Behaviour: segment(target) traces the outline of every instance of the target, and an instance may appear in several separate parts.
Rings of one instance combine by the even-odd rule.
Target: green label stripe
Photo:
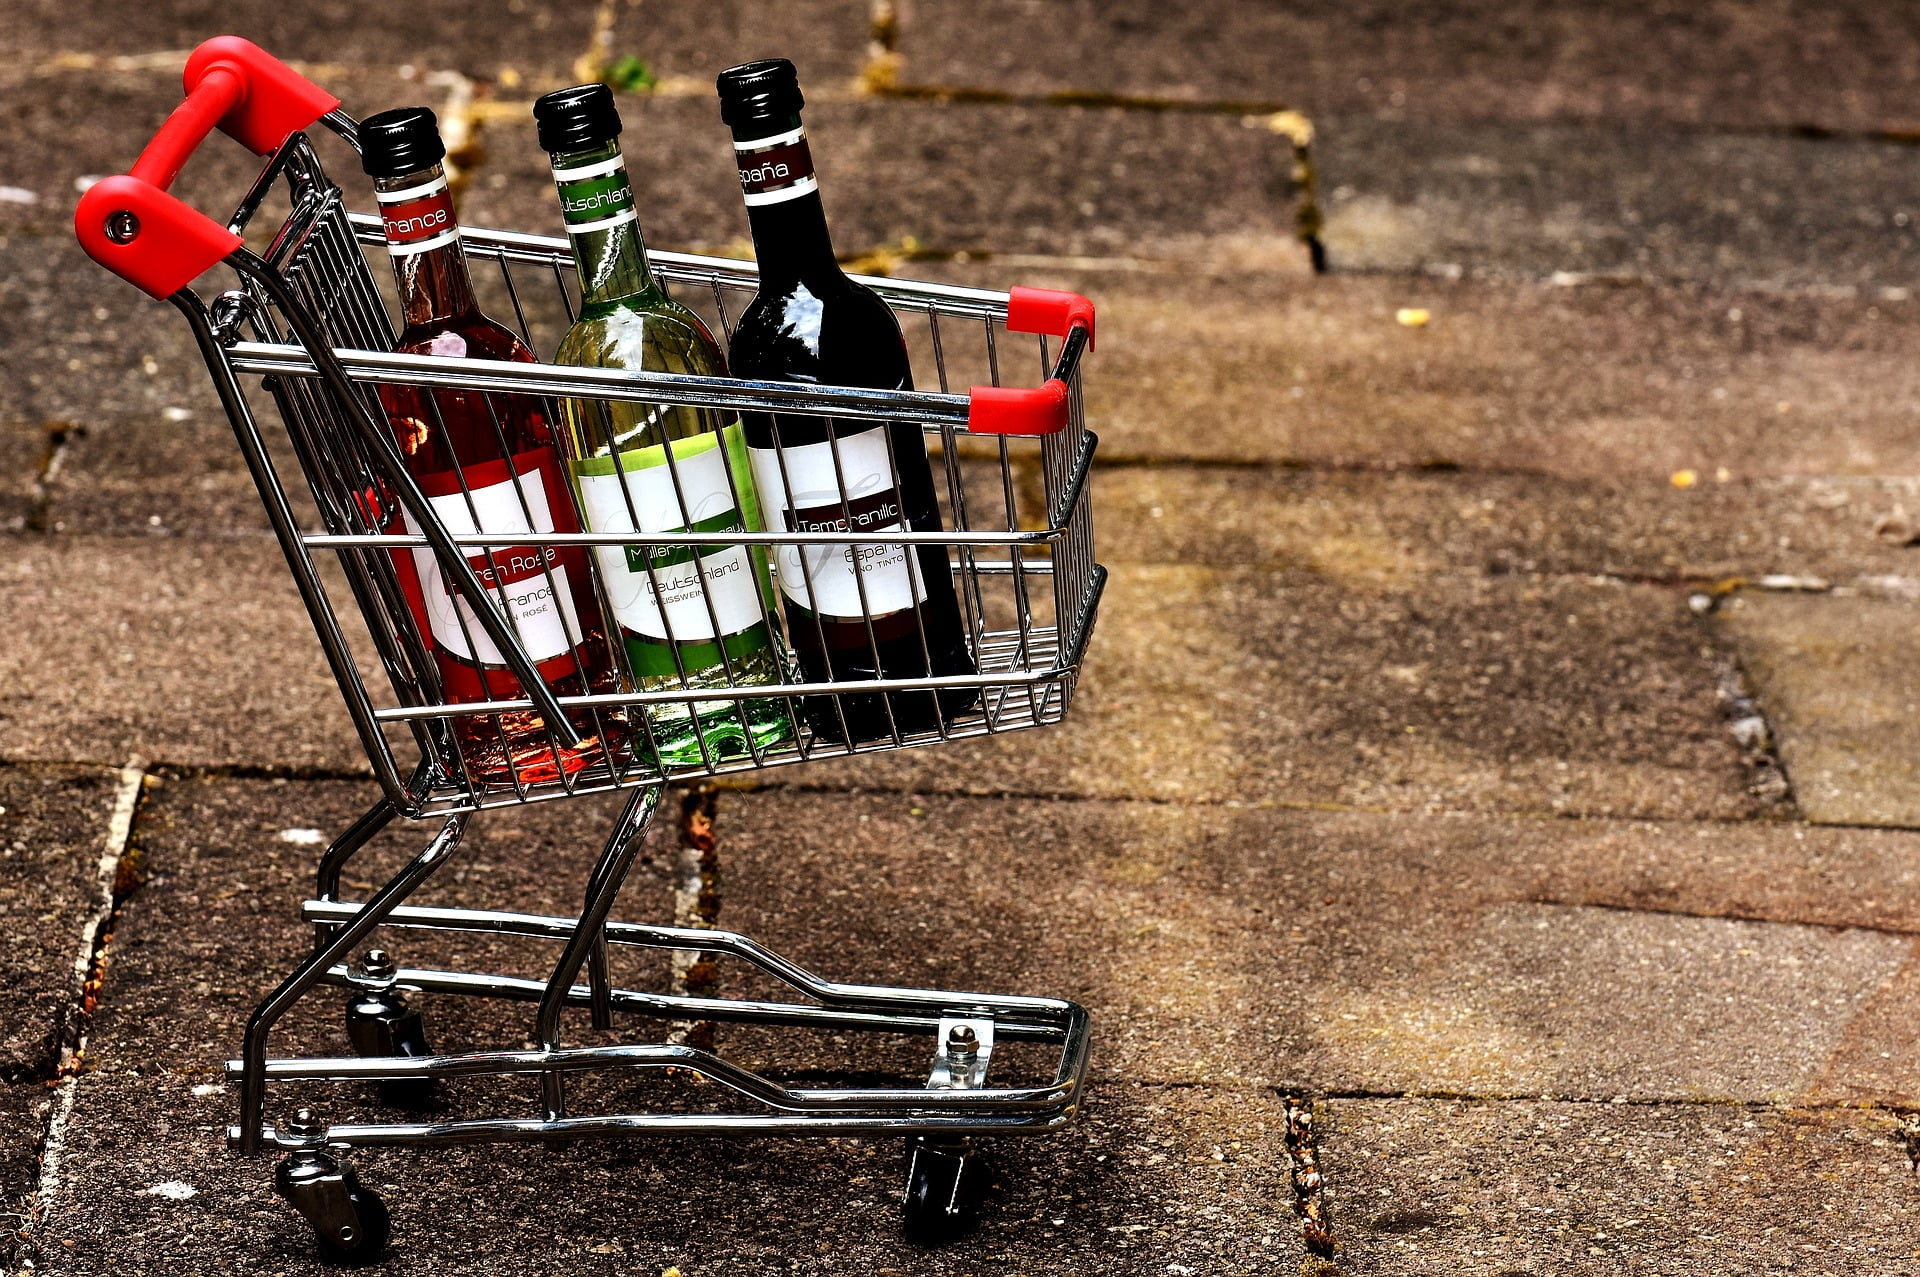
[[[598,476],[610,476],[619,471],[636,471],[667,465],[669,460],[666,447],[662,444],[622,450],[618,455],[618,464],[611,455],[599,455],[575,460],[570,464],[576,473]],[[719,445],[721,441],[718,433],[710,431],[672,441],[672,458],[676,461],[701,455]],[[743,468],[745,464],[744,442],[741,424],[737,421],[726,428],[729,461],[733,460],[736,448],[735,439],[741,440],[738,446]]]
[[[710,640],[672,644],[646,639],[627,630],[625,634],[626,648],[635,675],[642,678],[678,678],[682,667],[690,675],[723,665],[721,645]],[[770,642],[766,624],[758,622],[748,628],[725,638],[724,644],[726,659],[736,664],[769,648]],[[681,664],[676,667],[674,651],[677,646]]]
[[[603,176],[557,183],[564,220],[569,225],[598,221],[634,209],[634,198],[629,179],[624,169],[616,169]]]
[[[750,532],[766,531],[762,507],[753,484],[751,465],[741,422],[737,419],[718,432],[707,432],[671,441],[674,461],[695,457],[723,444],[738,503],[738,528]],[[569,461],[574,474],[593,476],[612,476],[618,471],[631,472],[669,464],[665,445],[655,445],[624,450],[616,457],[603,455]],[[750,548],[756,578],[767,606],[771,608],[775,600],[764,547]],[[690,556],[686,547],[655,547],[655,555],[678,554],[669,562],[685,562]],[[625,551],[630,570],[640,571],[643,560],[636,553],[637,547],[629,546]],[[716,531],[728,529],[728,523],[712,528],[702,523],[696,531]],[[703,548],[703,554],[712,553],[717,547]],[[735,513],[719,517],[733,519]]]
[[[678,460],[697,456],[723,443],[739,506],[743,530],[757,532],[766,530],[762,508],[753,485],[752,471],[741,422],[737,419],[719,432],[708,432],[672,441],[673,459]],[[668,464],[667,450],[662,444],[620,451],[617,463],[614,457],[604,455],[575,460],[570,463],[574,473],[593,476],[610,476],[619,471],[635,471]]]
[[[701,546],[669,545],[627,545],[623,547],[628,569],[636,573],[645,573],[649,566],[658,570],[689,562],[697,552],[702,559],[735,547],[722,543]],[[687,531],[702,533],[736,532],[745,531],[737,510],[729,510],[717,515],[694,523]]]

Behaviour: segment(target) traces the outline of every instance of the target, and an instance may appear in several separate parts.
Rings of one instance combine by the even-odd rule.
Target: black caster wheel
[[[421,1013],[409,1005],[402,990],[391,987],[354,990],[347,999],[345,1015],[348,1035],[356,1053],[363,1058],[405,1057],[418,1058],[431,1055]],[[416,1109],[430,1106],[436,1097],[433,1078],[386,1079],[378,1084],[383,1102],[393,1107]],[[392,980],[396,967],[385,952],[373,949],[366,954],[360,965],[360,975],[371,980]]]
[[[314,1230],[317,1253],[324,1262],[337,1266],[356,1267],[375,1263],[385,1254],[391,1235],[391,1216],[380,1196],[359,1182],[352,1164],[324,1147],[324,1128],[304,1109],[285,1128],[285,1136],[306,1141],[306,1146],[294,1148],[275,1170],[275,1189],[300,1213]]]
[[[391,1237],[391,1216],[381,1197],[371,1189],[361,1186],[347,1194],[347,1202],[356,1219],[356,1234],[350,1241],[342,1242],[316,1231],[316,1250],[322,1262],[343,1267],[363,1267],[379,1261],[386,1252]]]
[[[903,1202],[903,1226],[906,1239],[915,1246],[934,1247],[958,1239],[978,1227],[985,1175],[980,1156],[966,1139],[943,1139],[925,1135],[910,1137],[907,1186]]]

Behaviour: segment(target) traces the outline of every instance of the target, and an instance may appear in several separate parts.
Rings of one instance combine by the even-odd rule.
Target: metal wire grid
[[[686,403],[726,411],[753,409],[917,423],[933,446],[945,532],[830,534],[475,534],[453,538],[467,554],[486,559],[512,545],[550,550],[637,542],[664,549],[746,543],[764,552],[779,544],[934,544],[946,547],[978,675],[839,684],[793,683],[721,690],[682,687],[565,698],[561,703],[604,733],[612,716],[628,711],[637,734],[651,736],[644,705],[828,695],[977,686],[979,708],[932,730],[844,744],[817,740],[804,728],[792,742],[725,758],[703,749],[700,764],[669,769],[667,777],[723,774],[829,756],[874,752],[1010,731],[1057,721],[1066,713],[1105,574],[1093,560],[1087,474],[1095,439],[1084,429],[1077,367],[1070,379],[1070,426],[1039,441],[967,434],[964,397],[952,391],[955,345],[971,348],[970,374],[1001,385],[1006,295],[948,286],[865,279],[889,302],[936,373],[937,391],[859,391],[525,365],[507,371],[469,361],[385,354],[395,339],[386,304],[361,247],[383,242],[378,219],[349,214],[303,138],[296,138],[257,183],[235,220],[243,224],[279,171],[287,176],[295,205],[264,257],[334,345],[333,355],[378,421],[380,386],[463,390],[477,394],[500,431],[496,394],[532,395],[550,401]],[[289,561],[334,556],[392,691],[381,697],[360,677],[333,597],[316,575],[308,601],[328,652],[349,654],[341,685],[377,776],[400,810],[413,816],[510,804],[658,781],[649,749],[550,781],[486,785],[476,778],[450,725],[456,716],[531,710],[531,700],[451,701],[393,569],[392,556],[426,543],[378,526],[383,471],[298,337],[281,301],[252,280],[214,308],[233,369],[264,375],[319,513],[320,530],[303,530]],[[479,283],[495,281],[521,337],[536,349],[543,327],[572,322],[579,291],[565,240],[468,228],[462,237]],[[704,310],[726,336],[758,279],[748,264],[655,252],[651,263],[663,285]],[[1057,353],[1038,338],[1039,375],[1055,372]],[[420,763],[405,769],[395,747],[410,739]],[[762,608],[770,632],[780,633],[779,608]],[[603,616],[612,616],[597,571],[593,577]],[[608,656],[619,668],[619,642],[608,634]],[[546,585],[558,597],[549,555]],[[439,412],[431,389],[419,398]],[[670,448],[669,469],[684,500]],[[1025,491],[1036,471],[1041,493]]]

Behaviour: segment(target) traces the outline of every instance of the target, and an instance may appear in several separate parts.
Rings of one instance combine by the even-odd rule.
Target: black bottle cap
[[[733,126],[756,120],[781,119],[798,114],[805,104],[794,65],[787,59],[767,59],[742,64],[723,71],[716,79],[723,122]]]
[[[358,133],[362,166],[365,173],[377,179],[396,178],[419,172],[439,163],[445,156],[445,147],[439,133],[435,113],[426,107],[408,107],[381,112],[360,122]]]
[[[589,149],[615,140],[623,129],[611,88],[601,82],[575,86],[547,93],[535,101],[533,111],[537,124],[539,145],[550,154]]]

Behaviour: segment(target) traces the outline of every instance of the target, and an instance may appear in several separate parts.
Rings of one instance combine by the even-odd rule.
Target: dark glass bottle
[[[742,378],[908,390],[914,383],[899,322],[879,295],[849,279],[836,263],[800,115],[804,103],[791,62],[769,59],[732,68],[717,77],[723,119],[731,129],[760,272],[760,290],[734,327],[730,355],[734,374]],[[944,547],[879,544],[781,546],[775,561],[792,643],[808,679],[816,681],[966,676],[975,673]],[[942,524],[922,429],[914,424],[748,412],[743,420],[756,483],[770,528],[791,531],[940,531]],[[802,707],[811,728],[826,740],[872,740],[933,729],[978,701],[977,688],[807,698]]]
[[[382,384],[378,393],[407,467],[449,530],[458,533],[576,532],[580,529],[550,426],[537,397]],[[405,107],[370,117],[359,126],[363,168],[374,181],[404,316],[397,352],[534,363],[534,357],[517,336],[479,311],[441,163],[445,153],[431,110]],[[560,696],[614,692],[617,683],[585,553],[576,547],[499,546],[473,552],[469,561],[552,690]],[[558,750],[540,715],[524,711],[457,717],[451,725],[462,760],[471,778],[488,786],[540,783],[606,761],[607,744],[622,761],[630,748],[620,716],[581,710],[570,717],[583,743]],[[417,548],[394,552],[396,572],[425,642],[431,645],[445,698],[455,702],[518,698],[523,691],[467,603],[450,591],[431,551]],[[387,522],[389,531],[417,531],[403,511]]]

